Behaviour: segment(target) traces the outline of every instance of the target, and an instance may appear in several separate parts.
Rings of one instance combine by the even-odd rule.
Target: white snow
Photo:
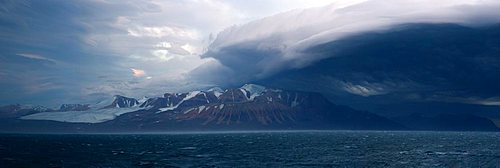
[[[126,100],[123,102],[125,103],[125,107],[131,107],[136,105],[131,101],[127,100]],[[119,107],[118,103],[117,102],[117,107]]]
[[[199,114],[200,113],[207,107],[205,106],[198,106],[200,107],[192,108],[191,108],[183,112],[185,114],[192,112],[193,112],[196,108]],[[208,108],[207,109],[208,111]]]
[[[220,88],[219,87],[216,87],[209,89],[208,92],[213,92],[216,97],[218,98],[222,95],[224,91]]]
[[[247,100],[249,100],[249,96],[247,94],[246,90],[242,88],[239,88],[239,90],[240,90]]]
[[[297,100],[298,96],[296,92],[295,97],[291,105],[291,107],[295,107],[296,106],[300,104],[297,102]]]
[[[202,93],[204,96],[206,100],[207,104],[210,103],[210,102],[205,92],[202,92]]]
[[[115,99],[105,98],[107,99],[103,99],[99,101],[95,104],[92,104],[90,107],[90,108],[95,109],[99,109],[107,106],[111,104],[114,100]]]
[[[191,108],[183,112],[183,114],[186,114],[191,112],[196,108]]]
[[[250,100],[254,100],[254,98],[261,95],[261,94],[267,89],[263,86],[252,84],[246,84],[239,88],[242,89],[243,89],[249,92],[250,95],[248,96],[244,91],[244,93],[247,97]]]
[[[198,109],[198,113],[202,113],[200,112],[203,111],[205,108],[205,106],[199,106]]]
[[[43,106],[35,105],[21,105],[20,108],[23,109],[31,109],[37,111],[44,111],[48,110],[48,108]]]
[[[79,111],[57,112],[46,112],[38,113],[21,117],[20,119],[27,120],[46,120],[63,122],[78,123],[99,123],[115,119],[117,117],[123,114],[136,111],[141,108],[135,107],[131,108],[116,108],[98,109],[94,109],[86,111]]]
[[[152,98],[154,99],[150,99],[152,100],[148,102],[148,104],[143,108],[148,109],[150,109],[154,107],[155,106],[151,103],[156,101],[159,99],[157,98]],[[145,102],[138,104],[141,105],[143,104],[146,103],[147,99]],[[170,102],[170,105],[167,106],[172,106]]]
[[[188,100],[192,98],[193,98],[200,93],[202,92],[200,91],[191,91],[193,92],[189,92],[183,100],[183,101]]]
[[[179,104],[178,105],[169,107],[161,108],[159,108],[160,111],[156,113],[159,113],[169,111],[175,110],[178,106]]]
[[[140,103],[137,105],[140,105],[147,101],[148,99],[149,98],[145,96],[143,97],[137,101]]]
[[[161,110],[156,113],[159,113],[169,111],[175,110],[175,109],[185,101],[190,100],[190,99],[195,97],[197,95],[201,93],[201,91],[192,91],[187,94],[185,98],[184,98],[178,103],[174,106],[172,106],[158,109]]]

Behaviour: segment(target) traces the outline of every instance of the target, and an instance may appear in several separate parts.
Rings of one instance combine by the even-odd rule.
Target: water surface
[[[0,167],[177,167],[301,167],[305,166],[322,167],[500,167],[500,134],[488,132],[483,133],[465,132],[386,132],[364,131],[325,131],[323,132],[258,132],[194,134],[81,134],[77,135],[35,134],[0,134]]]

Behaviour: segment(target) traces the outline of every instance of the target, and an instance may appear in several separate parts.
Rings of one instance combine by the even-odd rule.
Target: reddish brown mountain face
[[[26,110],[16,110],[21,108],[16,106],[8,107],[2,111],[12,111],[11,113],[3,112],[6,121],[10,121],[10,125],[17,124],[21,128],[30,127],[27,129],[39,128],[39,123],[50,123],[45,126],[70,130],[105,131],[167,131],[190,130],[258,130],[281,129],[402,129],[402,126],[388,119],[371,113],[355,110],[346,106],[335,105],[318,93],[304,92],[273,89],[257,85],[248,84],[238,88],[232,88],[224,90],[216,88],[205,91],[194,91],[186,93],[167,93],[160,97],[139,100],[122,96],[116,96],[108,104],[99,102],[98,105],[74,104],[63,105],[61,109],[44,112],[36,109],[44,109],[31,107]],[[92,108],[89,110],[79,110],[83,108]]]
[[[116,122],[124,123],[131,120],[138,122],[143,126],[151,126],[172,125],[172,123],[182,124],[192,127],[231,127],[235,126],[242,127],[251,127],[303,128],[329,128],[333,127],[338,128],[347,128],[352,126],[362,128],[366,124],[380,122],[381,127],[397,125],[384,118],[370,113],[358,111],[342,106],[338,106],[330,102],[320,94],[315,93],[279,90],[277,89],[271,89],[256,85],[246,85],[240,88],[223,90],[219,89],[214,89],[207,91],[195,91],[187,93],[167,94],[159,98],[151,98],[140,105],[144,110],[124,115],[117,118]]]

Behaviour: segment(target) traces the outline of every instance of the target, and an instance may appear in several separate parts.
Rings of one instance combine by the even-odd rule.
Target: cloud
[[[368,84],[363,85],[361,84],[355,84],[348,82],[342,82],[341,85],[342,85],[341,88],[345,91],[349,92],[349,93],[366,97],[370,96],[377,95],[385,94],[387,92],[381,87]]]
[[[133,76],[138,77],[142,77],[146,75],[146,72],[144,70],[131,68]]]
[[[159,50],[154,50],[153,49],[152,54],[162,61],[168,61],[174,59],[174,56],[170,55],[169,54],[168,50],[161,49]]]
[[[483,27],[469,27],[452,24],[408,24],[383,32],[361,34],[330,43],[323,44],[315,47],[314,51],[335,56],[324,59],[304,68],[279,72],[281,73],[256,81],[263,85],[320,92],[338,103],[371,109],[367,104],[373,105],[390,106],[404,103],[459,104],[496,105],[498,101],[500,79],[497,77],[500,72],[500,59],[498,55],[500,40],[500,25],[494,25]]]
[[[197,52],[195,47],[192,46],[188,44],[184,44],[186,45],[181,46],[181,48],[188,52],[190,55],[191,53],[191,55],[196,53]]]
[[[380,1],[371,0],[352,3],[345,3],[341,5],[332,4],[327,6],[287,12],[268,17],[239,26],[234,26],[219,33],[203,55],[204,58],[215,58],[223,65],[240,76],[242,82],[262,79],[283,71],[303,68],[323,59],[336,56],[332,54],[326,54],[312,48],[328,43],[348,38],[352,36],[370,32],[384,32],[403,24],[420,23],[453,23],[468,26],[481,26],[500,22],[500,13],[494,10],[500,8],[500,2],[491,0],[468,0],[455,1],[447,0],[438,2],[429,0],[419,1],[404,1],[398,0]]]
[[[52,83],[63,88],[39,92],[37,96],[24,94],[15,100],[22,100],[22,97],[38,97],[42,102],[51,99],[68,100],[70,96],[76,100],[87,95],[121,93],[133,95],[142,95],[172,91],[195,89],[215,84],[240,83],[266,78],[288,70],[308,67],[324,59],[334,57],[334,54],[328,55],[313,49],[333,40],[341,40],[361,33],[391,29],[395,25],[403,23],[457,23],[471,25],[496,22],[498,17],[496,1],[466,1],[462,0],[424,1],[371,1],[359,0],[353,1],[339,0],[266,0],[244,1],[200,0],[171,1],[155,0],[140,1],[132,0],[110,1],[106,0],[69,2],[37,1],[32,0],[18,1],[10,0],[1,8],[0,17],[3,25],[0,32],[0,47],[4,54],[0,56],[0,64],[2,68],[0,84],[9,91],[3,90],[0,99],[12,101],[10,96],[24,90],[26,85],[40,83]],[[394,85],[374,80],[361,79],[357,80],[346,80],[337,76],[337,80],[359,87],[346,87],[361,95],[383,94],[398,89],[391,89]],[[37,61],[28,61],[4,55],[19,53],[19,57],[35,60],[65,63],[54,65],[42,65]],[[137,77],[130,73],[130,67],[140,67],[144,74]],[[356,92],[361,87],[369,90],[381,86],[383,90]],[[51,76],[50,80],[36,78]],[[304,10],[296,8],[317,7]],[[205,52],[203,59],[198,55]],[[48,85],[42,88],[53,88]],[[326,7],[318,7],[333,3]],[[297,9],[289,12],[281,13],[293,9]],[[343,88],[339,83],[336,87]]]
[[[199,37],[198,36],[196,32],[191,30],[188,30],[177,27],[172,27],[165,26],[161,27],[143,27],[131,28],[127,29],[128,35],[136,37],[150,37],[159,38],[172,36],[176,37],[187,38],[195,39]]]
[[[474,104],[474,105],[495,106],[500,106],[500,97],[496,96],[484,98],[485,97],[471,96],[473,97],[461,96],[457,96],[449,93],[445,94],[441,93],[438,93],[431,96],[424,98],[428,101],[444,102],[453,103]]]
[[[218,32],[231,25],[240,24],[276,13],[300,7],[320,5],[319,1],[298,0],[252,1],[192,0],[174,1],[152,0],[122,0],[118,1],[102,0],[80,1],[74,2],[60,1],[6,0],[1,4],[0,15],[2,22],[0,34],[0,49],[1,85],[0,103],[23,103],[30,97],[42,104],[49,102],[59,104],[61,99],[75,102],[89,95],[106,95],[118,92],[137,95],[164,92],[166,87],[170,90],[178,89],[196,89],[197,85],[185,79],[186,73],[211,60],[198,57],[213,39],[209,36]],[[29,86],[51,82],[59,87],[29,94],[26,88],[38,88]],[[139,67],[148,74],[140,78],[132,76],[129,67]],[[119,83],[129,84],[122,87],[113,87]],[[39,64],[58,61],[58,64]],[[49,75],[50,79],[38,79]],[[96,88],[91,92],[86,88]],[[54,88],[47,85],[42,88]],[[328,2],[321,0],[322,5]],[[116,88],[114,89],[101,89],[97,88]],[[155,77],[148,80],[148,76]]]
[[[18,53],[15,55],[20,56],[26,58],[37,60],[39,60],[48,61],[54,63],[55,63],[59,62],[53,59],[42,56],[37,54],[25,53]]]
[[[160,48],[164,48],[167,49],[172,48],[172,44],[168,42],[161,42],[157,44],[156,43],[156,47]]]

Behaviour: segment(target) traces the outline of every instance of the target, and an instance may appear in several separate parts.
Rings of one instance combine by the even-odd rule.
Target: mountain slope
[[[228,89],[224,91],[219,91],[219,95],[213,91],[200,91],[178,94],[166,94],[161,98],[151,98],[141,105],[144,109],[139,111],[125,114],[106,124],[125,126],[135,125],[139,128],[144,129],[164,129],[186,127],[200,129],[301,129],[402,129],[402,126],[385,118],[367,112],[357,111],[348,107],[336,105],[330,102],[320,94],[316,93],[289,91],[270,89],[256,85],[246,85],[240,88]]]
[[[436,118],[428,118],[416,116],[408,118],[394,118],[394,121],[378,115],[363,111],[356,110],[346,106],[337,105],[331,102],[320,93],[284,90],[268,88],[258,85],[248,84],[238,88],[229,88],[225,90],[215,88],[204,91],[195,91],[184,93],[167,93],[160,97],[155,97],[140,101],[122,96],[115,96],[113,100],[105,100],[95,105],[67,105],[63,107],[89,107],[88,111],[77,108],[73,111],[53,110],[39,111],[29,110],[29,113],[22,113],[12,116],[3,118],[0,127],[5,131],[11,129],[25,131],[48,131],[53,130],[69,132],[132,132],[155,131],[180,131],[231,130],[302,130],[309,129],[386,130],[414,129],[421,130],[459,130],[494,131],[498,130],[490,120],[474,116],[442,115]]]

